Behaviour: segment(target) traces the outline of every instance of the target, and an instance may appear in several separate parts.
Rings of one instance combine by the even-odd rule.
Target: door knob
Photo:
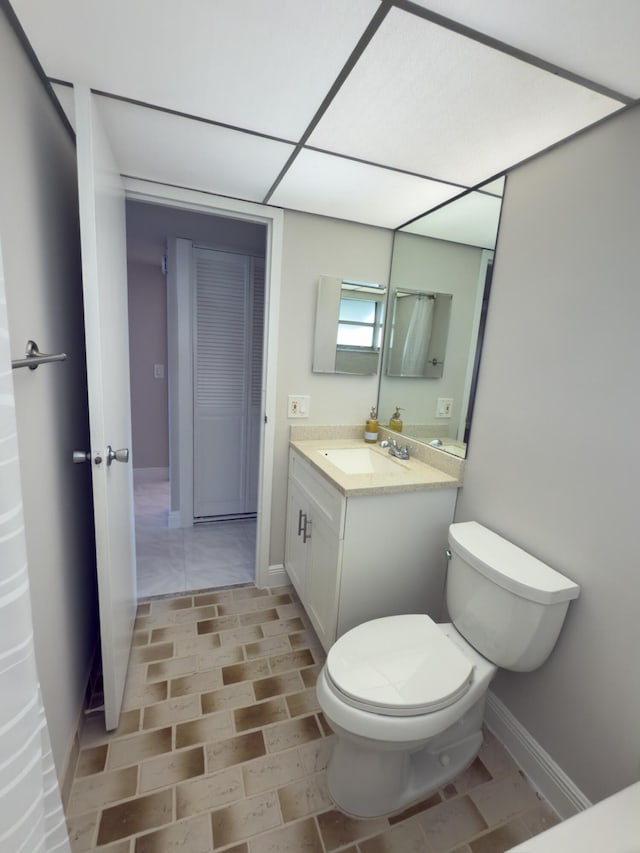
[[[124,463],[128,462],[129,458],[129,449],[125,448],[119,449],[114,451],[110,445],[108,445],[107,450],[107,466],[110,466],[113,461],[116,461]]]
[[[90,451],[74,450],[72,456],[73,463],[77,464],[92,461],[91,453]],[[98,465],[102,463],[102,456],[98,453],[93,461]]]

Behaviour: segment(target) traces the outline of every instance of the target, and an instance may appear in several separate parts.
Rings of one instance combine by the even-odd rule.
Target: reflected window
[[[341,348],[374,350],[380,348],[382,324],[382,303],[374,300],[346,297],[342,296],[340,300],[337,345]]]
[[[378,371],[383,335],[384,312],[387,288],[381,285],[327,276],[319,277],[312,368],[314,372],[365,375],[375,375]]]

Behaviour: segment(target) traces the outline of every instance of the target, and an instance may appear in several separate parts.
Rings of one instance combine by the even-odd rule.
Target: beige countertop
[[[387,449],[380,448],[378,444],[369,444],[358,438],[337,438],[294,439],[289,442],[292,447],[343,494],[348,496],[382,494],[459,487],[462,482],[462,477],[452,475],[415,457],[411,457],[407,460],[393,459],[397,463],[390,472],[361,473],[346,473],[327,459],[320,451],[334,449],[369,448],[372,452],[390,459]]]

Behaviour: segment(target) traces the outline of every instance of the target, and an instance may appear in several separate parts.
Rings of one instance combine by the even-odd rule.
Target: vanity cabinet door
[[[285,568],[325,651],[348,630],[366,621],[386,616],[421,612],[436,620],[440,617],[445,579],[448,526],[453,519],[457,490],[451,488],[345,496],[296,451],[290,450],[285,556]]]
[[[306,596],[307,565],[308,551],[306,540],[305,529],[308,524],[308,497],[295,480],[289,477],[288,488],[285,551],[285,569],[299,597],[304,604]]]
[[[336,638],[336,634],[342,542],[321,513],[311,510],[311,524],[308,556],[306,596],[303,603],[320,641],[327,652]]]

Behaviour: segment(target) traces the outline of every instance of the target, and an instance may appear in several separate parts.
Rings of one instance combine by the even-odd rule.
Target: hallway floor
[[[333,738],[317,705],[314,685],[324,654],[291,587],[260,591],[253,585],[143,602],[139,607],[120,728],[106,735],[101,712],[87,714],[75,776],[66,808],[73,853],[212,853],[460,853],[500,853],[556,823],[558,819],[533,791],[509,755],[490,733],[472,766],[445,787],[404,813],[388,818],[355,821],[335,810],[326,789],[325,770]]]
[[[138,596],[142,598],[253,582],[255,577],[256,519],[246,519],[200,523],[188,528],[169,529],[167,523],[169,504],[169,482],[136,483],[134,490]]]

